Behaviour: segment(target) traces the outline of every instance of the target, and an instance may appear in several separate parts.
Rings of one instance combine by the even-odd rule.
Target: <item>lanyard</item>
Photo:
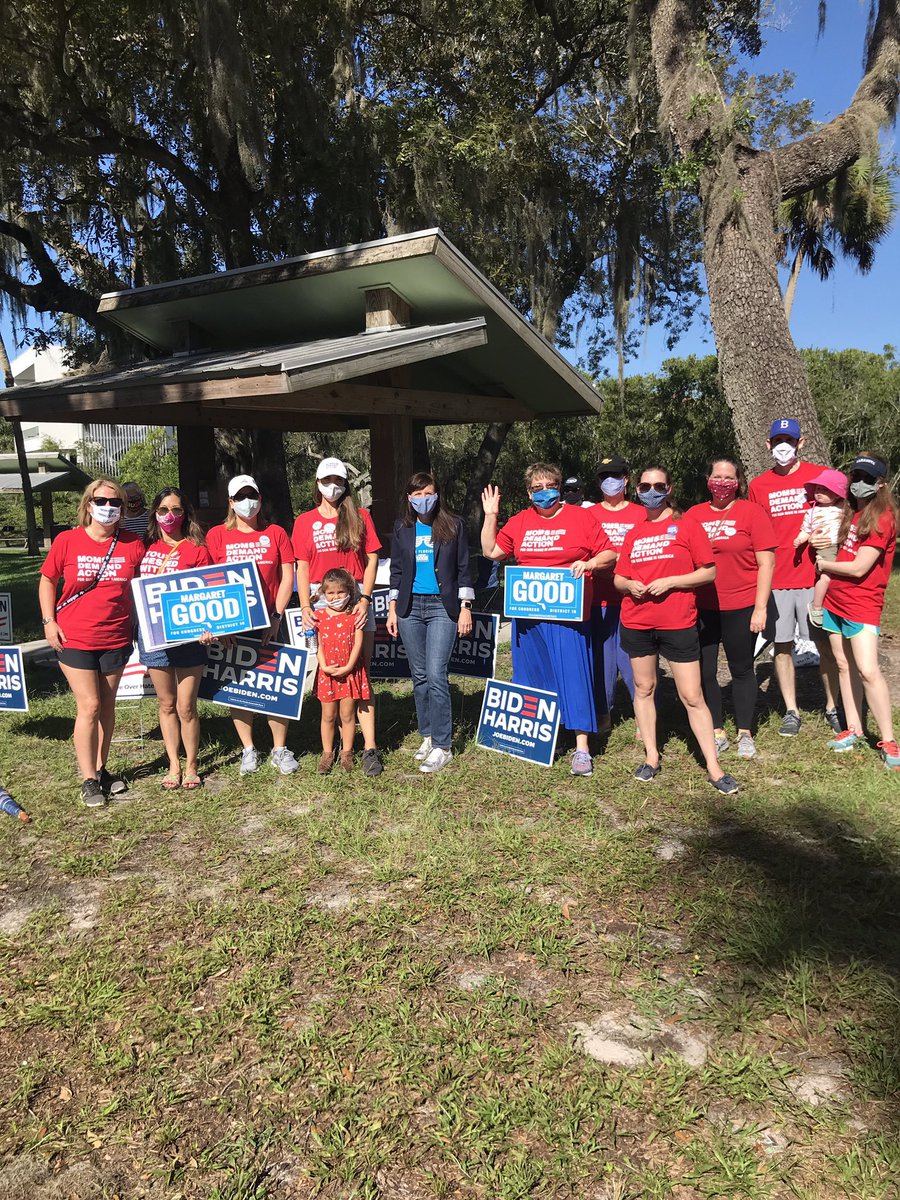
[[[99,583],[115,549],[119,539],[119,531],[118,527],[109,547],[97,573],[93,579],[84,589],[60,604],[57,604],[56,609],[57,614],[92,590]]]

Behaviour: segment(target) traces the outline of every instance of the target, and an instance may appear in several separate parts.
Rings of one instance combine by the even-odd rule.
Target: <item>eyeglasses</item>
[[[181,507],[165,507],[161,506],[157,509],[157,513],[166,513],[178,516],[184,516],[184,509]]]
[[[233,497],[233,500],[244,500],[249,499],[254,500],[259,499],[259,493],[251,489],[242,489],[237,495]]]
[[[666,483],[656,483],[642,482],[637,485],[638,492],[643,493],[647,493],[652,490],[661,491],[668,491],[670,485]]]
[[[122,508],[123,502],[119,497],[111,496],[103,496],[95,494],[92,498],[92,502],[99,504],[105,504],[115,508]]]
[[[571,495],[580,494],[583,492],[583,488],[574,488],[571,487],[563,489],[563,495]]]

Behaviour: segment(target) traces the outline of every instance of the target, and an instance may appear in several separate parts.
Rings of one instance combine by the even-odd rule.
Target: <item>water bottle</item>
[[[30,817],[13,799],[6,790],[0,787],[0,810],[10,816],[24,822],[30,821]]]
[[[317,635],[315,627],[304,628],[303,635],[307,651],[314,657],[317,653]]]

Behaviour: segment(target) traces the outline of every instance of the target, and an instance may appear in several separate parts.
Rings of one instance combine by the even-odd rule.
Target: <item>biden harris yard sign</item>
[[[531,567],[509,566],[504,571],[504,615],[513,618],[571,622],[581,622],[590,616],[590,576],[575,578],[568,567]]]
[[[136,611],[146,650],[157,650],[170,645],[197,640],[197,625],[202,624],[200,631],[212,625],[211,632],[224,635],[266,628],[270,622],[256,562],[248,561],[223,565],[219,564],[163,574],[137,577],[131,583]],[[243,589],[246,602],[247,623],[243,624],[233,615],[235,587]],[[198,609],[192,614],[190,608],[191,600],[204,598],[203,613]],[[179,599],[162,601],[170,593],[189,593]],[[179,626],[172,618],[172,611],[185,622]],[[170,614],[168,631],[164,614],[167,607]],[[203,617],[203,622],[192,621],[192,616]],[[226,615],[225,596],[230,597]],[[210,595],[213,591],[224,594],[217,597]],[[182,599],[185,605],[184,612],[179,606]]]
[[[0,712],[14,712],[23,713],[28,712],[28,704],[22,651],[20,647],[7,646],[0,649]]]
[[[553,761],[560,722],[560,708],[557,694],[490,678],[486,685],[476,740],[479,746],[549,767]]]
[[[199,694],[201,698],[237,709],[295,720],[300,716],[308,651],[296,647],[270,642],[264,647],[256,640],[238,637],[229,646],[213,643],[207,648],[208,662],[200,684]]]

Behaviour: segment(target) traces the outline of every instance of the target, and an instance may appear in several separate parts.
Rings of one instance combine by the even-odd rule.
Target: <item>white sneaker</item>
[[[258,753],[254,747],[244,748],[242,753],[239,774],[243,776],[257,772],[259,766]]]
[[[293,753],[286,746],[278,749],[273,749],[270,756],[270,760],[273,766],[283,775],[289,775],[293,773],[297,770],[299,765]]]
[[[443,769],[450,761],[452,757],[452,750],[445,750],[440,747],[433,747],[430,753],[420,767],[420,772],[425,773],[435,773]]]
[[[432,742],[431,737],[425,737],[421,744],[414,754],[415,761],[422,762],[426,760],[432,751]]]

